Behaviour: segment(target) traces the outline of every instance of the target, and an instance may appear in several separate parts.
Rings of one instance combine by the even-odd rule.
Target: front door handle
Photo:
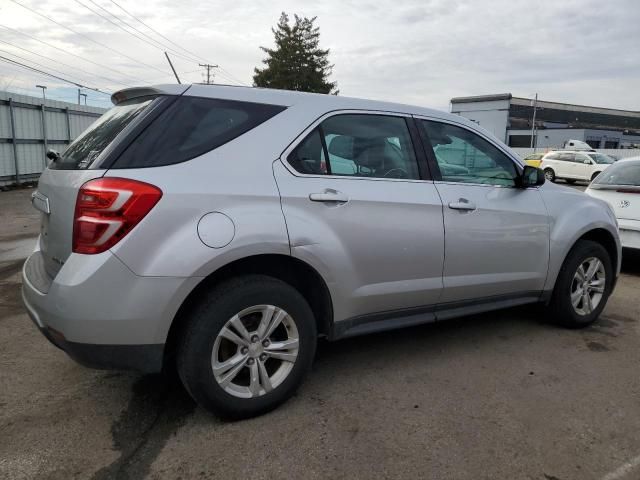
[[[339,203],[345,203],[349,201],[348,196],[341,192],[332,189],[328,189],[321,193],[313,193],[309,195],[309,200],[316,202]]]
[[[476,205],[468,200],[464,198],[460,198],[457,202],[449,202],[448,207],[455,210],[468,211],[473,211],[477,209]]]

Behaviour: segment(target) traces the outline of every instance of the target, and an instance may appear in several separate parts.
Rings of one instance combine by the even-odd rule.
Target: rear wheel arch
[[[320,274],[311,266],[303,261],[287,255],[279,254],[260,254],[236,260],[221,267],[206,277],[193,289],[182,303],[172,322],[166,339],[164,359],[165,367],[172,368],[178,342],[191,311],[201,297],[203,292],[211,290],[221,283],[229,279],[246,275],[258,274],[276,278],[290,285],[301,293],[313,311],[319,336],[329,336],[333,320],[333,306],[330,293],[326,283]]]

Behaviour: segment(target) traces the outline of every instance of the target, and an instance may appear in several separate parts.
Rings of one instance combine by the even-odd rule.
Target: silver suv
[[[603,309],[619,274],[621,252],[615,217],[605,202],[544,181],[543,171],[522,164],[517,155],[476,125],[460,117],[423,108],[333,96],[225,86],[172,86],[122,90],[113,96],[114,107],[89,128],[60,156],[50,152],[52,161],[41,177],[32,204],[42,212],[41,235],[23,270],[23,295],[28,314],[46,337],[80,363],[97,368],[127,368],[151,373],[174,365],[188,391],[204,407],[222,416],[241,418],[267,412],[291,396],[311,366],[318,338],[336,339],[524,304],[545,303],[551,319],[570,328],[592,323]]]

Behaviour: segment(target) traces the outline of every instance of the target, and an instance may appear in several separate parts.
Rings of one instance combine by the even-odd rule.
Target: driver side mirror
[[[542,185],[545,183],[545,175],[543,170],[529,165],[526,165],[520,178],[520,186],[523,188],[534,187]]]

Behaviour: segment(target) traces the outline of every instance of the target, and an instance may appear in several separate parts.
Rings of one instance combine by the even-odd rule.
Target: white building
[[[497,94],[480,96],[452,98],[450,111],[474,121],[511,147],[528,147],[533,146],[541,149],[561,147],[565,141],[571,139],[584,141],[595,148],[617,149],[640,145],[640,112],[568,104],[538,100],[535,109],[535,129],[532,129],[534,108],[532,99],[515,97],[510,94]]]

